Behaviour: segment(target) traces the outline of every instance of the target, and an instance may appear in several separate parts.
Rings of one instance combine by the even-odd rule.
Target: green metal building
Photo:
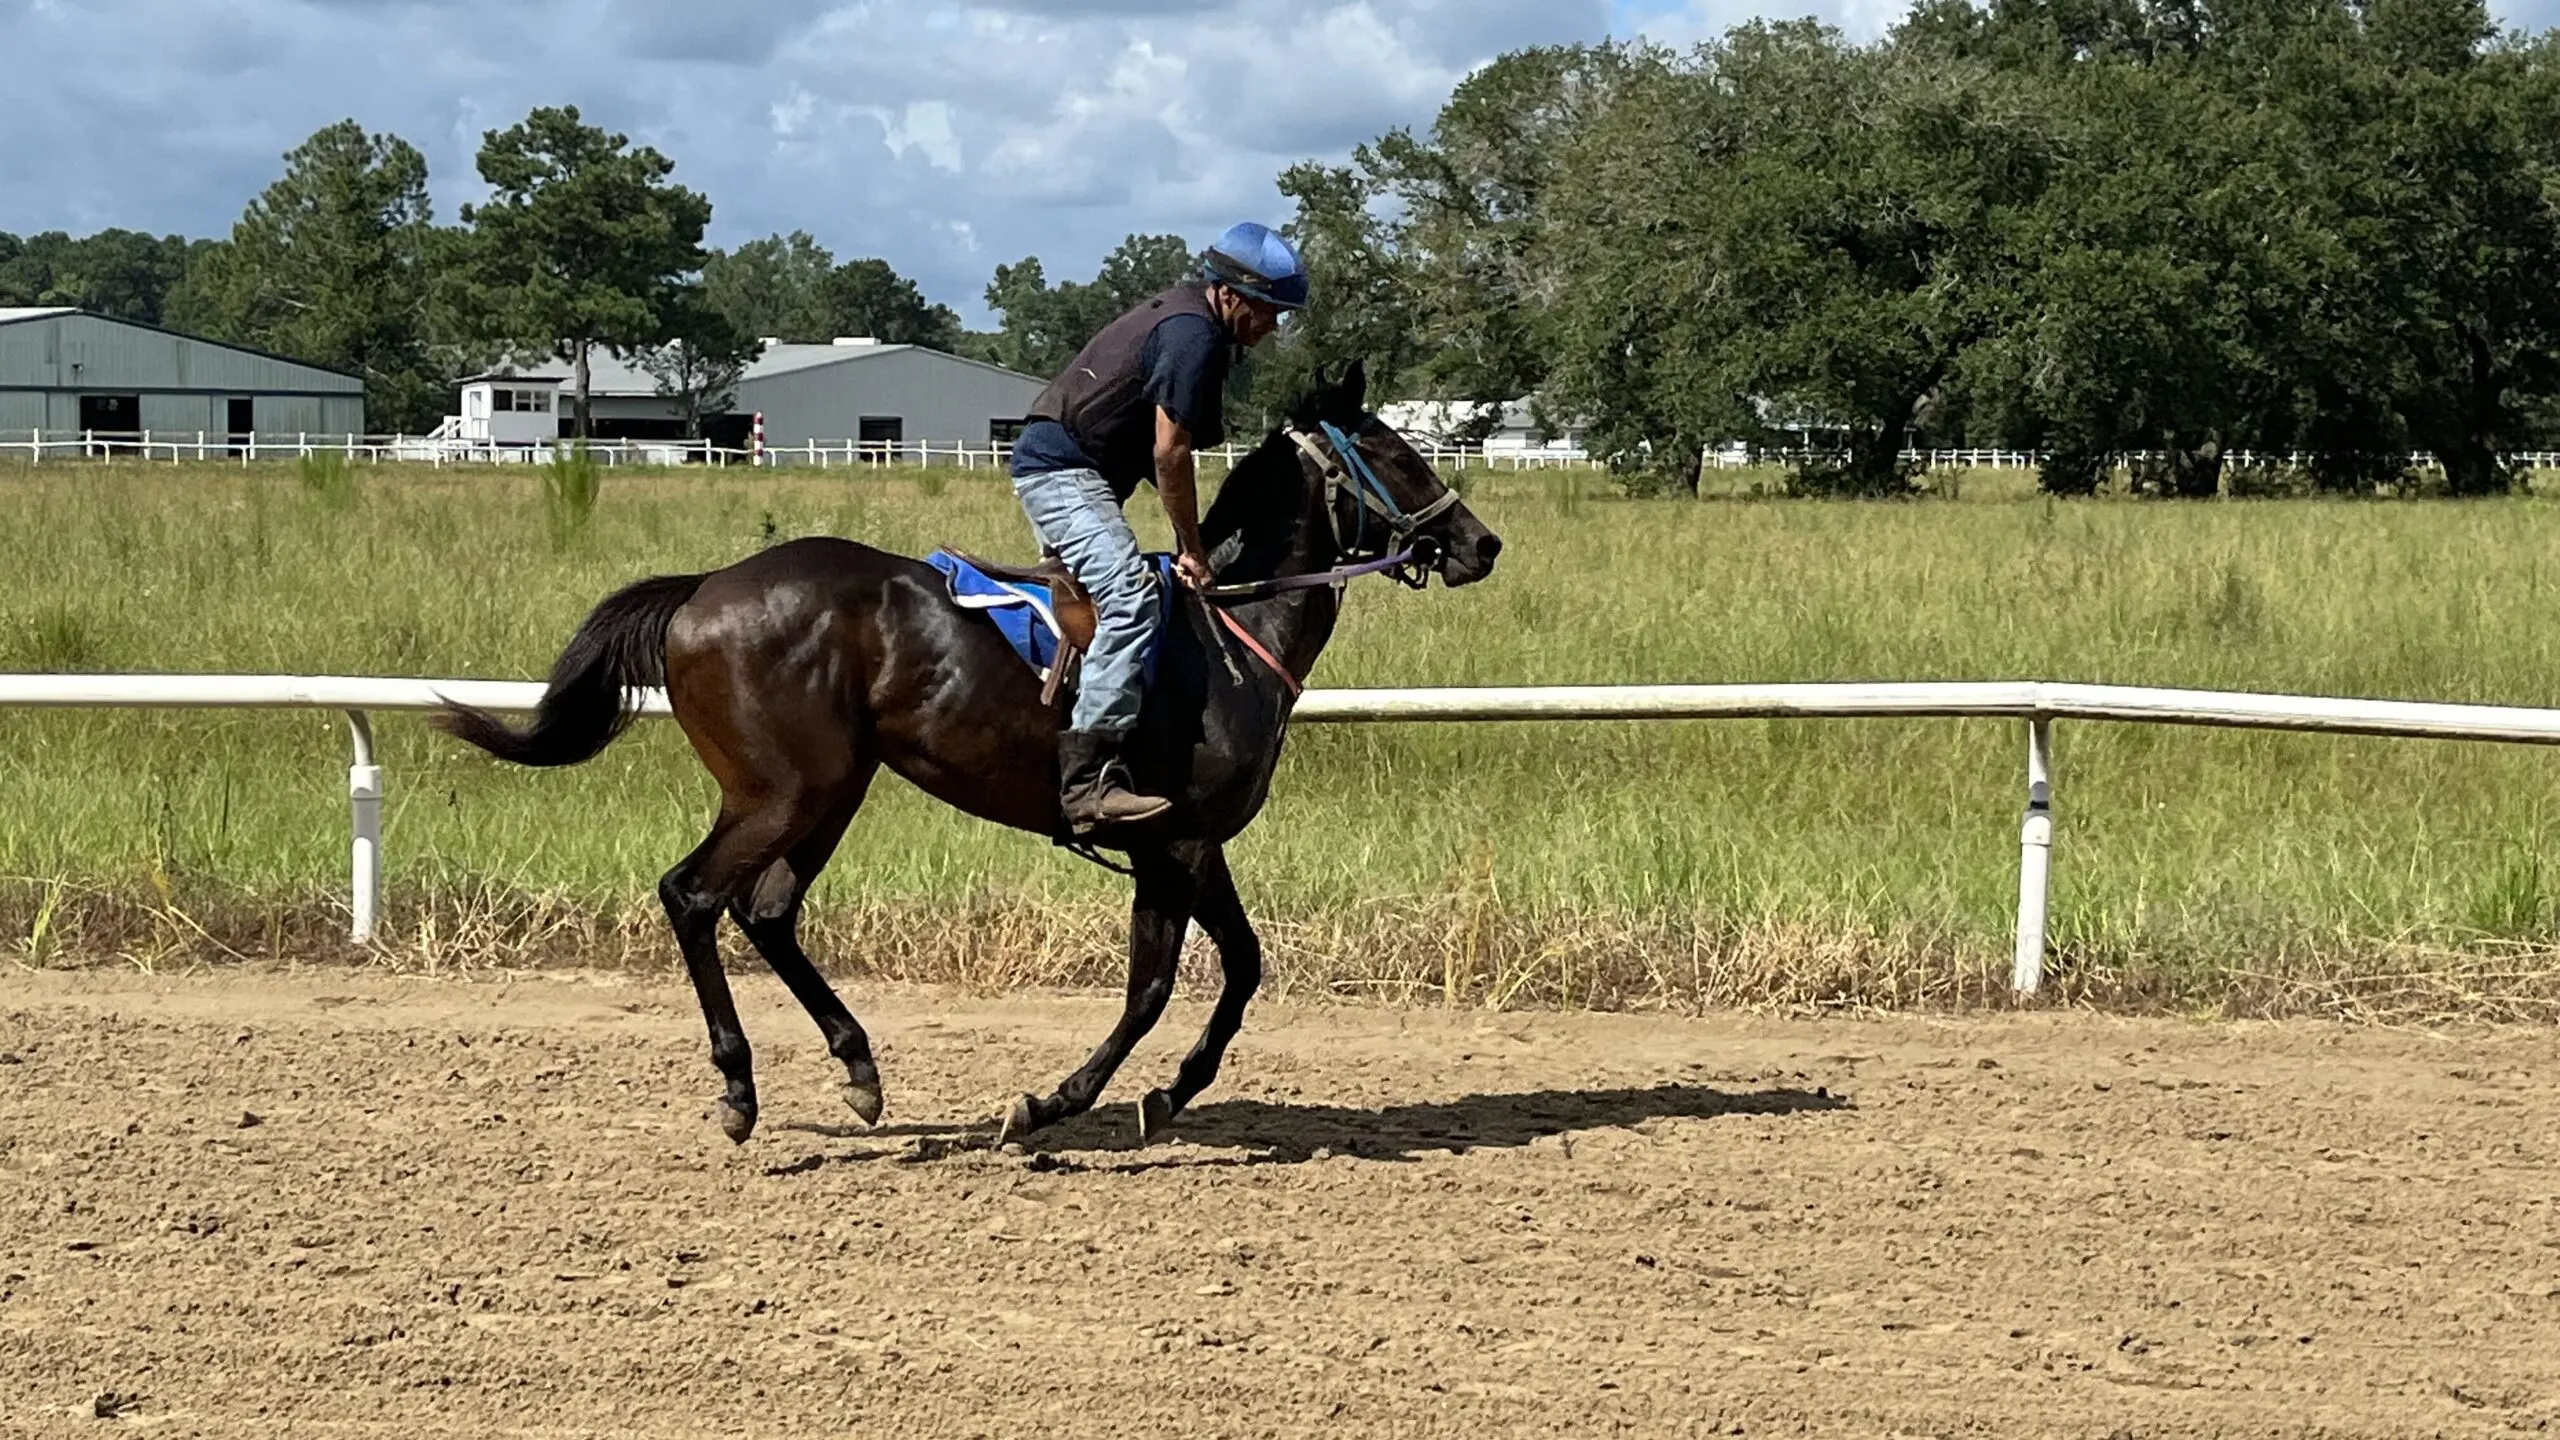
[[[245,443],[253,433],[260,442],[364,434],[363,382],[360,377],[242,347],[67,308],[0,308],[0,441],[24,441],[37,431],[57,440],[87,433],[122,440],[147,434],[157,442]]]

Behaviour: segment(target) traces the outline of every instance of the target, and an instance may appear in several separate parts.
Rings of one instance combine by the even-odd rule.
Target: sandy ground
[[[589,975],[435,981],[329,972],[170,978],[92,973],[0,976],[0,1433],[46,1435],[1122,1435],[2467,1435],[2539,1430],[2560,1419],[2560,1234],[2553,1213],[2560,1034],[2507,1030],[2446,1035],[2045,1016],[1812,1021],[1423,1013],[1271,1005],[1257,1010],[1223,1080],[1160,1146],[1137,1150],[1127,1100],[1166,1074],[1201,1014],[1178,1006],[1099,1112],[1014,1155],[985,1148],[999,1101],[1057,1078],[1108,1025],[1107,996],[977,999],[861,986],[849,995],[881,1043],[890,1123],[862,1132],[836,1098],[812,1028],[773,984],[747,981],[741,997],[759,1053],[765,1130],[733,1149],[707,1118],[717,1085],[681,984]]]

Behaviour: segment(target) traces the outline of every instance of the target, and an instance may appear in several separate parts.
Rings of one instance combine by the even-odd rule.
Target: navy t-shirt
[[[1187,429],[1195,448],[1208,448],[1224,443],[1223,402],[1228,365],[1226,338],[1216,324],[1199,315],[1175,314],[1157,325],[1140,351],[1145,379],[1140,393],[1145,404],[1163,409]],[[1041,418],[1028,424],[1014,442],[1010,470],[1014,477],[1096,466],[1061,422]],[[1138,483],[1114,481],[1114,491],[1124,503]]]

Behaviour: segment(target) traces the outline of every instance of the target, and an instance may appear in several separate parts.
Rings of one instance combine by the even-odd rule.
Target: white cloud
[[[962,168],[961,148],[951,124],[951,106],[943,101],[911,101],[898,116],[875,108],[867,112],[882,125],[884,145],[902,159],[910,148],[915,149],[938,169],[955,172]]]

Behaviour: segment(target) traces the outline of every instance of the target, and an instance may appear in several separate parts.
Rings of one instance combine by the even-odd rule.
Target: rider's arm
[[[1156,410],[1154,457],[1157,486],[1174,532],[1177,550],[1181,555],[1206,558],[1200,534],[1196,487],[1196,466],[1189,429],[1160,405]]]

